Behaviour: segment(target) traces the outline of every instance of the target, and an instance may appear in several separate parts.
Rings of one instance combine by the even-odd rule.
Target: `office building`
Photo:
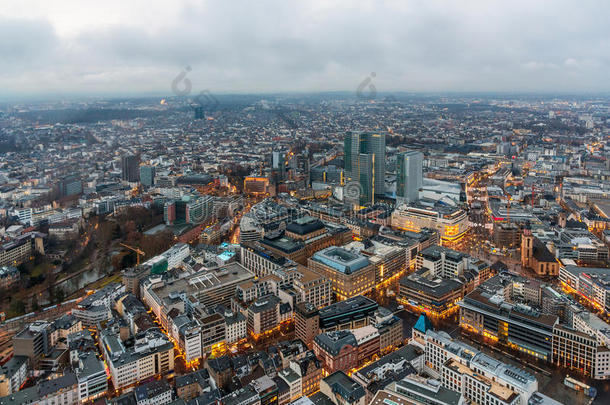
[[[425,228],[434,229],[438,231],[442,240],[448,242],[460,239],[469,228],[469,222],[465,211],[459,208],[438,204],[431,206],[425,206],[421,204],[403,204],[398,206],[391,216],[391,221],[392,227],[401,230],[419,232]]]
[[[275,295],[268,295],[257,299],[257,300],[247,308],[247,331],[254,336],[257,337],[276,328],[279,324],[280,320],[280,301]]]
[[[468,401],[479,404],[516,405],[525,405],[538,390],[538,382],[534,376],[519,368],[499,361],[493,358],[469,345],[453,339],[445,332],[437,332],[428,327],[422,327],[423,323],[418,322],[413,329],[411,344],[419,346],[424,350],[425,356],[422,371],[434,378],[439,379],[443,387],[452,391],[459,392]]]
[[[140,181],[142,185],[148,187],[152,187],[155,183],[156,166],[147,165],[143,165],[141,166],[140,167]]]
[[[299,339],[305,343],[307,347],[312,348],[313,340],[319,333],[319,315],[318,308],[314,305],[307,302],[301,302],[295,306],[295,338]]]
[[[301,275],[301,277],[294,280],[293,283],[293,288],[297,295],[297,302],[307,302],[318,308],[322,308],[331,304],[331,288],[332,284],[330,280],[322,275],[310,270],[303,266],[299,266],[298,271]]]
[[[374,301],[361,295],[356,296],[333,304],[319,310],[319,324],[321,332],[328,331],[349,329],[353,329],[368,325],[371,318],[378,309],[378,304]]]
[[[115,331],[106,329],[99,332],[103,355],[107,365],[114,388],[119,389],[131,385],[149,378],[166,374],[174,369],[174,346],[167,336],[157,329],[151,329],[136,335],[134,341],[130,343],[123,341]]]
[[[148,305],[163,324],[170,309],[174,307],[183,312],[201,305],[208,310],[214,309],[217,305],[222,304],[226,309],[231,307],[231,299],[235,294],[237,286],[243,283],[254,279],[254,275],[238,263],[232,262],[213,270],[204,270],[187,277],[174,279],[157,276],[152,276],[143,281],[142,287],[143,295],[143,302]]]
[[[174,245],[170,248],[161,254],[160,256],[164,257],[167,261],[167,269],[172,269],[181,266],[184,259],[189,256],[190,252],[190,248],[188,244],[180,242]],[[152,262],[148,264],[152,267],[156,263]]]
[[[332,289],[338,300],[342,300],[369,292],[375,287],[375,268],[365,256],[361,254],[352,252],[340,247],[333,246],[315,253],[308,261],[308,268],[330,280],[332,284]]]
[[[98,323],[110,319],[112,306],[114,305],[114,299],[125,293],[125,285],[118,283],[111,283],[81,300],[76,307],[72,311],[72,315],[81,320],[83,325],[87,327],[97,327]]]
[[[51,332],[51,327],[50,323],[43,321],[35,321],[29,325],[12,337],[13,351],[15,356],[23,356],[28,358],[30,367],[34,369],[38,368],[41,357],[49,355],[52,351]]]
[[[441,246],[435,245],[427,248],[419,252],[417,256],[416,269],[426,268],[432,271],[433,277],[446,278],[452,278],[462,276],[469,267],[471,259],[469,255]]]
[[[344,142],[344,158],[345,166],[346,184],[353,182],[360,185],[360,189],[359,196],[358,201],[352,201],[358,205],[362,205],[366,203],[374,203],[374,199],[376,195],[384,195],[385,191],[385,134],[381,133],[355,133],[349,132],[345,135]]]
[[[210,353],[216,348],[226,343],[226,323],[224,317],[217,313],[214,313],[210,315],[196,316],[199,324],[200,324],[201,335],[201,342],[202,354],[206,353]]]
[[[136,155],[125,155],[121,157],[122,180],[126,182],[135,182],[139,181],[140,177],[139,165],[140,161],[140,157]]]
[[[253,241],[251,242],[242,242],[240,249],[240,260],[242,265],[258,277],[263,277],[268,275],[275,274],[275,270],[279,269],[285,266],[296,265],[296,263],[291,261],[285,257],[277,254],[273,251],[262,244]]]
[[[610,312],[610,271],[606,268],[582,267],[571,264],[566,260],[561,261],[566,263],[559,266],[559,280],[568,291],[575,292],[601,310]]]
[[[569,321],[561,325],[556,325],[553,332],[552,355],[552,362],[557,365],[580,372],[596,380],[610,380],[610,330],[608,324],[594,314],[584,310],[579,309],[574,311],[573,315]]]
[[[397,175],[396,196],[397,204],[408,204],[417,202],[419,199],[419,192],[423,185],[423,153],[416,151],[408,151],[397,154]]]
[[[423,377],[418,375],[410,374],[401,380],[397,381],[386,391],[394,394],[405,400],[416,404],[439,405],[464,405],[467,403],[463,396],[460,392],[449,389],[443,386],[440,381]],[[379,399],[376,395],[375,399]]]
[[[519,278],[506,278],[506,276],[496,276],[480,286],[466,296],[459,302],[460,312],[460,326],[467,331],[481,335],[496,341],[500,341],[513,349],[543,360],[551,361],[553,330],[560,320],[557,315],[546,314],[537,309],[537,303],[532,301],[526,303],[524,298],[533,294],[519,294],[524,289],[520,287],[525,283]]]
[[[61,198],[76,195],[82,193],[82,183],[79,177],[75,174],[71,174],[62,178],[59,183],[58,186],[59,195]]]
[[[79,359],[77,368],[75,372],[78,383],[78,399],[83,403],[90,401],[105,395],[108,387],[106,370],[104,364],[97,356],[94,352],[85,352]]]
[[[233,343],[245,338],[246,338],[247,334],[247,321],[245,316],[240,312],[225,311],[223,315],[225,319],[226,327],[226,343]]]

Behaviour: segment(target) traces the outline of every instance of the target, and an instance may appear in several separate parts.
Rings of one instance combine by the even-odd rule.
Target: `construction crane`
[[[534,208],[535,194],[537,192],[543,191],[542,189],[532,184],[531,189],[531,205],[532,209]]]
[[[120,243],[120,245],[129,249],[137,253],[137,263],[138,267],[140,263],[140,255],[144,256],[145,254],[145,252],[138,248],[135,248],[126,244],[122,243]]]

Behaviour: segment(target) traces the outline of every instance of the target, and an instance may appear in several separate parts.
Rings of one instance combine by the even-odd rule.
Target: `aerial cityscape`
[[[518,14],[513,8],[481,2],[459,10],[456,5],[381,2],[328,5],[315,1],[307,5],[270,2],[268,13],[240,2],[177,2],[176,6],[111,2],[106,7],[59,1],[57,7],[30,0],[0,13],[0,58],[8,61],[0,79],[0,405],[216,405],[583,405],[610,404],[610,94],[606,6],[587,4],[577,11],[561,1],[553,11],[533,4],[517,33],[502,37]],[[175,26],[167,38],[186,38],[218,59],[206,61],[166,46],[159,32]],[[572,41],[557,41],[544,52],[535,47],[566,36],[557,25],[573,16]],[[465,42],[464,60],[437,42]],[[377,37],[362,21],[388,18]],[[548,10],[540,25],[550,31],[548,39],[528,23]],[[399,17],[421,19],[406,34],[398,24]],[[448,26],[424,38],[423,21]],[[395,34],[412,52],[405,61],[400,47],[387,37]],[[349,48],[373,43],[380,48],[356,55]],[[216,42],[197,35],[199,28],[218,35]],[[534,67],[526,51],[543,55]],[[308,71],[315,65],[324,66],[315,80]],[[596,29],[606,42],[590,39]],[[317,27],[298,27],[307,18]],[[528,68],[509,68],[512,59]],[[15,47],[5,41],[19,34]],[[241,61],[229,68],[227,58]]]

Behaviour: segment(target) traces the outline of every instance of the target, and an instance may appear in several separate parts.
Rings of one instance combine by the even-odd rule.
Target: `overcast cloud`
[[[357,1],[310,0],[306,1],[148,1],[20,0],[4,1],[0,11],[0,95],[89,94],[171,94],[171,82],[187,65],[193,69],[187,74],[195,90],[206,89],[216,93],[267,92],[355,91],[359,83],[372,72],[376,73],[374,83],[378,91],[455,91],[610,92],[610,1],[598,1]]]

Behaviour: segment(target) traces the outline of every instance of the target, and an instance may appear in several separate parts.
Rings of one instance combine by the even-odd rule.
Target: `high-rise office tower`
[[[397,203],[411,203],[416,202],[419,198],[419,191],[423,185],[422,171],[423,163],[423,153],[416,151],[409,151],[398,154],[397,159],[397,184],[396,191]]]
[[[142,185],[148,187],[152,187],[154,184],[156,170],[155,166],[147,165],[142,165],[144,166],[140,166],[140,180]]]
[[[139,161],[140,159],[138,155],[126,155],[121,158],[122,170],[122,180],[129,182],[135,182],[139,181],[139,174],[140,176],[139,167]]]
[[[201,106],[196,106],[198,107],[194,107],[194,119],[198,120],[205,119],[205,115],[204,108]]]
[[[75,174],[71,174],[61,179],[58,185],[60,197],[62,198],[68,196],[76,195],[82,193],[82,183],[79,177]]]
[[[276,151],[273,151],[271,157],[271,168],[279,174],[279,179],[281,180],[285,179],[286,175],[286,171],[287,161],[285,153]]]
[[[385,191],[385,134],[381,133],[373,133],[363,132],[355,133],[349,132],[345,135],[344,144],[344,159],[345,165],[346,183],[352,183],[357,182],[360,186],[360,204],[369,203],[374,202],[375,195],[383,195]]]

